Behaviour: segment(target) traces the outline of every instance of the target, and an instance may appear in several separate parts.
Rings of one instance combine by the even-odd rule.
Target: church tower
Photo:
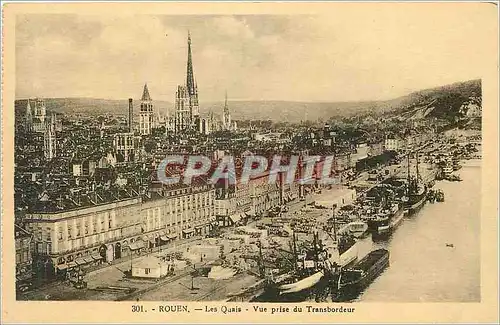
[[[150,96],[147,84],[144,85],[143,93],[141,98],[140,111],[139,127],[139,131],[141,135],[150,135],[154,126],[154,116],[152,100]]]
[[[56,146],[57,142],[56,135],[56,119],[54,114],[52,114],[50,120],[46,125],[46,128],[44,134],[44,155],[45,159],[50,160],[56,157]]]
[[[30,132],[33,131],[33,122],[32,109],[30,104],[30,100],[28,98],[27,104],[25,118],[25,130],[26,132]]]

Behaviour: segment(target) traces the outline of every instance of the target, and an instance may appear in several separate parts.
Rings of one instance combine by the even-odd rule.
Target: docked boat
[[[317,231],[313,233],[313,239],[312,248],[305,252],[305,254],[299,254],[296,245],[296,235],[292,234],[293,239],[292,244],[295,269],[291,272],[278,276],[274,279],[270,280],[263,293],[259,296],[254,298],[252,302],[300,302],[312,297],[317,298],[325,293],[326,288],[330,288],[332,280],[339,270],[349,267],[357,262],[358,254],[358,244],[354,237],[348,234],[344,235],[337,235],[337,229],[335,209],[333,211],[333,223],[331,231]]]
[[[354,221],[356,222],[352,222],[347,225],[349,233],[356,238],[362,238],[367,235],[368,231],[368,224],[362,221]]]
[[[389,251],[385,249],[378,249],[371,252],[350,269],[342,270],[339,275],[336,290],[333,296],[333,301],[346,301],[354,299],[359,295],[361,291],[369,285],[376,277],[380,275],[389,264]]]
[[[408,214],[412,214],[416,212],[423,206],[426,201],[427,195],[427,187],[416,179],[410,181],[409,190],[408,200],[406,204],[406,209]]]
[[[328,287],[334,270],[323,247],[320,247],[317,232],[314,236],[313,248],[304,254],[299,256],[296,251],[295,236],[293,234],[293,245],[295,264],[295,269],[287,273],[278,275],[273,278],[269,279],[265,289],[262,294],[253,298],[250,302],[301,302],[317,295]]]
[[[417,153],[416,170],[416,176],[412,177],[410,173],[410,156],[408,155],[408,173],[407,195],[408,199],[405,205],[406,205],[405,210],[410,215],[418,211],[425,203],[427,199],[427,195],[428,189],[426,185],[422,180],[419,174],[418,154]]]
[[[313,287],[320,282],[320,281],[324,276],[324,271],[319,271],[311,275],[292,283],[284,284],[277,287],[280,292],[280,296],[284,296],[301,292],[309,289]]]
[[[403,219],[405,205],[406,207],[405,194],[406,190],[403,183],[393,180],[388,183],[382,184],[378,190],[379,194],[375,200],[378,205],[376,212],[366,218],[370,230],[374,236],[385,236],[390,234],[399,226]]]
[[[447,165],[442,169],[443,171],[444,177],[446,177],[450,176],[453,172],[454,170],[452,166],[448,165]]]
[[[328,235],[322,237],[322,242],[324,246],[324,250],[328,256],[328,260],[331,265],[335,265],[342,268],[347,267],[352,264],[356,262],[358,258],[358,244],[355,238],[351,235],[347,235],[337,236],[339,238],[336,240]]]
[[[374,235],[381,237],[383,236],[387,236],[393,233],[402,222],[404,215],[404,208],[403,204],[395,202],[392,206],[390,211],[382,221],[380,221],[378,226]]]

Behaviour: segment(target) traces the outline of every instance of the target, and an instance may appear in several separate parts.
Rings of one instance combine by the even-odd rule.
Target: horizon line
[[[232,99],[228,98],[228,102],[280,102],[303,103],[360,103],[381,102],[385,102],[408,96],[414,93],[431,90],[463,83],[478,81],[482,81],[482,78],[475,78],[473,79],[463,80],[421,89],[411,90],[405,94],[394,97],[383,99],[367,99],[355,100],[357,99],[339,101],[331,100],[297,100],[275,99]],[[105,100],[122,101],[131,98],[135,101],[140,101],[140,98],[129,97],[117,98],[90,97],[82,96],[54,97],[32,96],[30,97],[15,97],[14,101],[20,100],[24,100],[36,98],[49,99],[82,99]],[[224,103],[224,97],[219,100],[207,100],[206,103],[217,103],[221,102]],[[152,101],[165,102],[174,104],[175,101],[160,99],[154,100]]]

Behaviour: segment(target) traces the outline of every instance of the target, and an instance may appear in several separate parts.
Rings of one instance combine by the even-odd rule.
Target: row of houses
[[[226,184],[212,185],[207,183],[191,186],[179,185],[167,187],[160,183],[152,184],[147,195],[137,196],[100,204],[61,210],[26,213],[23,219],[24,228],[16,234],[16,243],[21,255],[26,251],[30,252],[29,258],[20,258],[16,260],[21,278],[32,272],[38,278],[53,278],[71,269],[98,264],[129,256],[137,252],[165,245],[174,241],[195,236],[206,236],[216,227],[224,227],[238,224],[243,219],[260,215],[284,202],[297,197],[298,189],[291,185],[268,184],[268,175],[264,174],[246,184],[242,184],[235,188]],[[31,263],[32,267],[27,268],[25,264]]]

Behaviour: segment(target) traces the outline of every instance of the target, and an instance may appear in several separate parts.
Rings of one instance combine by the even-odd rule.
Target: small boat
[[[437,190],[436,193],[436,201],[439,202],[444,202],[445,198],[444,197],[444,192],[441,190]]]
[[[447,242],[446,247],[454,248],[454,244],[448,244]]]
[[[430,189],[427,194],[427,199],[430,203],[434,203],[436,200],[436,190]]]

